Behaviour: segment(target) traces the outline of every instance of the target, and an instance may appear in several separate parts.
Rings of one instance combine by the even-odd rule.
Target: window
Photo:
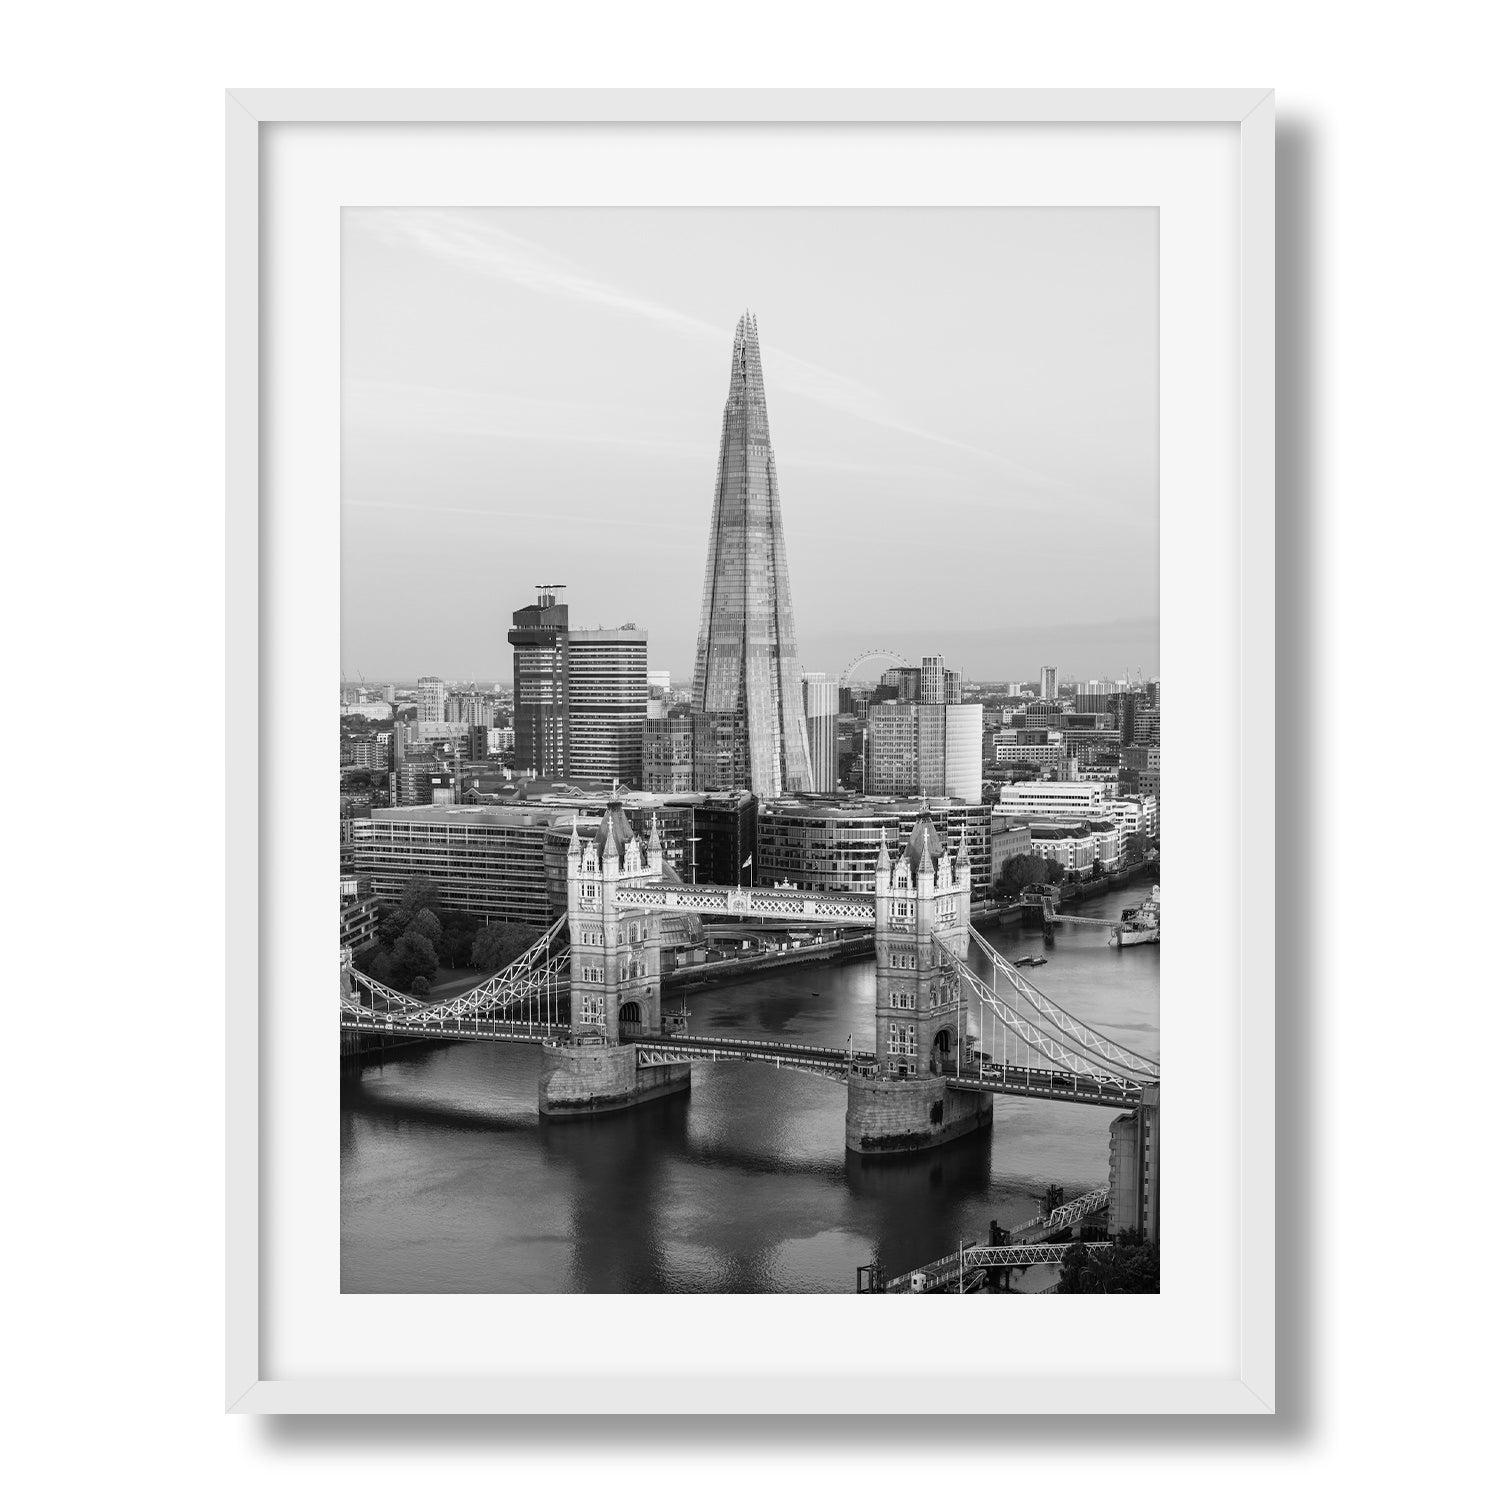
[[[914,1056],[916,1051],[914,1026],[891,1022],[889,1028],[888,1036],[889,1044],[889,1052],[894,1055],[905,1056]]]

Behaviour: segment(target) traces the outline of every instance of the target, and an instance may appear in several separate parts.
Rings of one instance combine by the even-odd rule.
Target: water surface
[[[752,1064],[694,1064],[691,1091],[608,1117],[549,1121],[536,1114],[538,1048],[472,1042],[425,1045],[398,1053],[344,1084],[341,1117],[342,1289],[347,1292],[851,1292],[856,1268],[876,1257],[899,1272],[982,1234],[992,1218],[1011,1225],[1031,1217],[1051,1182],[1073,1195],[1107,1182],[1109,1109],[997,1096],[993,1130],[914,1157],[866,1158],[844,1152],[844,1088],[837,1082]],[[867,957],[837,965],[811,965],[685,996],[692,1031],[732,1034],[873,1048],[874,963]],[[1057,1003],[1149,1056],[1157,1053],[1159,947],[1108,947],[1106,930],[1061,927],[1052,948],[1019,928],[990,929],[987,939],[1010,959],[1032,952],[1050,961],[1027,976]],[[1080,905],[1078,913],[1111,917],[1146,894],[1140,885]],[[971,947],[970,962],[988,978],[985,960]],[[669,1010],[685,998],[669,992]]]

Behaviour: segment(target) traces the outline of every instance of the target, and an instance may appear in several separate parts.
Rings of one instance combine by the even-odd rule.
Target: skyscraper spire
[[[813,788],[774,456],[771,448],[756,321],[748,310],[737,324],[723,422],[693,686],[695,790],[747,788],[764,797]]]

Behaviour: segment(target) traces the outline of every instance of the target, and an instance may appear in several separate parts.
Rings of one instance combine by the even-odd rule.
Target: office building
[[[453,762],[447,756],[441,761],[431,756],[409,757],[402,760],[391,773],[396,807],[428,806],[456,801]]]
[[[647,718],[644,724],[642,789],[650,793],[675,794],[691,792],[693,778],[692,718],[689,710],[675,709],[660,718]]]
[[[748,312],[738,323],[733,348],[729,394],[724,411],[693,683],[695,786],[701,790],[748,789],[764,797],[810,789],[812,782],[778,485],[771,445],[756,322]]]
[[[648,693],[646,676],[647,634],[630,623],[614,629],[568,630],[566,668],[567,772],[568,779],[606,782],[617,778],[638,791],[642,785],[643,741]]]
[[[557,600],[563,585],[550,585],[539,588],[537,603],[513,613],[513,626],[506,638],[514,649],[514,753],[516,769],[542,777],[562,777],[568,774],[567,667],[568,635],[568,605]]]
[[[1104,871],[1112,870],[1119,864],[1120,840],[1116,825],[1106,820],[1090,820],[1075,824],[1069,823],[1033,822],[1030,826],[1032,852],[1061,865],[1065,873],[1091,874],[1096,860]]]
[[[544,844],[547,827],[567,813],[544,809],[441,806],[376,810],[370,818],[354,820],[349,831],[354,872],[379,902],[396,903],[408,881],[420,875],[436,882],[441,906],[542,929],[553,920],[546,883]]]
[[[1161,791],[1160,747],[1156,745],[1137,744],[1128,746],[1122,751],[1122,763],[1118,779],[1120,795],[1151,796],[1160,805]]]
[[[880,688],[895,688],[894,698],[899,702],[956,703],[962,702],[962,681],[960,672],[943,667],[943,657],[924,657],[920,666],[901,666],[887,670],[880,678]]]
[[[756,872],[760,885],[792,885],[805,890],[872,892],[882,833],[891,849],[904,845],[924,809],[924,800],[870,797],[832,799],[801,797],[763,803],[758,814]],[[986,896],[991,879],[991,810],[988,806],[945,799],[926,799],[925,808],[949,851],[954,852],[962,835],[971,863],[971,889],[975,895]]]
[[[1146,794],[1126,797],[1107,797],[1104,803],[1105,815],[1119,830],[1122,842],[1121,853],[1125,852],[1124,841],[1133,835],[1140,835],[1147,845],[1154,843],[1159,835],[1159,821],[1155,795]]]
[[[807,723],[809,758],[812,782],[810,790],[817,793],[833,792],[838,785],[839,729],[839,693],[837,681],[821,673],[804,673],[802,679],[804,711]]]
[[[446,705],[446,717],[451,722],[490,729],[494,727],[494,708],[489,696],[479,693],[463,693],[450,696]]]
[[[418,679],[417,696],[417,719],[440,722],[445,721],[447,693],[444,681],[437,677],[425,676]]]
[[[1058,695],[1058,676],[1056,667],[1050,666],[1041,667],[1039,697],[1043,700],[1055,700]]]
[[[379,732],[372,734],[355,736],[347,743],[350,753],[349,762],[356,767],[380,771],[387,771],[390,765],[392,735],[388,732]]]
[[[1000,787],[995,808],[1002,814],[1014,817],[1076,821],[1103,818],[1106,798],[1106,787],[1096,782],[1049,782],[1019,783]]]
[[[999,878],[1006,860],[1013,857],[1029,855],[1032,851],[1032,843],[1030,825],[1023,821],[1015,821],[995,811],[991,817],[990,834],[991,866],[994,878]]]
[[[867,717],[869,736],[866,756],[864,789],[868,795],[926,795],[954,797],[977,802],[982,791],[983,707],[978,703],[964,704],[949,701],[949,678],[956,683],[958,674],[945,671],[941,657],[926,657],[920,670],[920,701],[892,701],[870,704]]]
[[[367,885],[352,877],[340,879],[339,939],[341,947],[347,948],[356,956],[377,941],[377,930],[380,918],[380,904],[370,892]]]

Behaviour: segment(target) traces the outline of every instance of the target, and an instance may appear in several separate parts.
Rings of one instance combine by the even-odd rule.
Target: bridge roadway
[[[340,1016],[341,1030],[376,1036],[397,1036],[414,1039],[481,1040],[539,1045],[549,1040],[565,1040],[569,1032],[567,1025],[503,1021],[474,1017],[452,1018],[433,1020],[402,1019],[398,1014],[377,1018],[358,1017],[345,1013]]]
[[[624,1036],[621,1041],[635,1044],[642,1067],[698,1060],[756,1062],[843,1080],[851,1073],[873,1077],[877,1066],[875,1053],[816,1045],[708,1035],[664,1034],[660,1036]],[[943,1074],[949,1087],[966,1091],[1055,1100],[1117,1109],[1137,1107],[1142,1101],[1141,1084],[1124,1078],[1097,1078],[1069,1072],[985,1062],[977,1070],[967,1067],[960,1076],[949,1070]],[[428,1021],[390,1017],[363,1017],[346,1013],[340,1017],[342,1029],[369,1035],[438,1040],[471,1040],[538,1045],[569,1040],[568,1026],[467,1017]]]

